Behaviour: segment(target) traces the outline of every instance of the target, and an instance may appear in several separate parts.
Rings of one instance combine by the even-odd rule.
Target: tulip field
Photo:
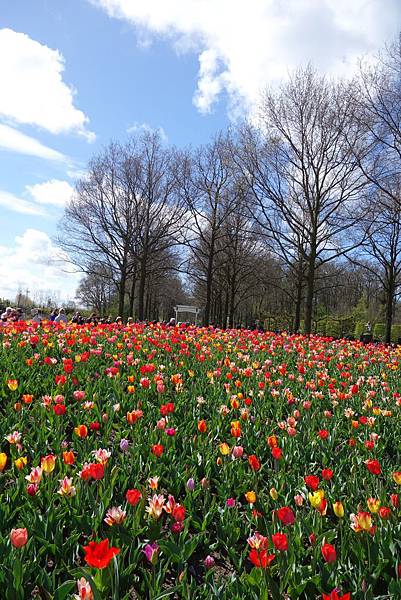
[[[0,328],[0,598],[6,600],[135,599],[304,600],[401,599],[401,419],[401,348],[316,337],[194,327],[38,324],[16,323]]]

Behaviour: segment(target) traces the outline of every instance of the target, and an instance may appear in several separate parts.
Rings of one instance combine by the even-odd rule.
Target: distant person
[[[42,317],[39,312],[40,311],[36,308],[33,308],[31,311],[31,320],[32,322],[41,323],[42,319]]]
[[[58,309],[53,309],[53,310],[50,315],[50,321],[55,321],[56,318],[58,313],[57,310]]]
[[[24,312],[22,308],[20,307],[18,307],[14,312],[14,321],[18,322],[19,321],[24,321]]]
[[[121,316],[117,316],[116,320],[115,321],[116,324],[118,325],[122,325],[123,323],[122,317]]]
[[[169,321],[167,325],[167,326],[171,327],[175,327],[176,325],[176,320],[173,316]]]
[[[58,315],[55,317],[54,322],[60,323],[61,322],[68,323],[68,319],[63,308],[60,308],[58,312]]]
[[[134,321],[133,317],[129,317],[127,321],[127,325],[131,325],[135,322]]]
[[[12,307],[7,307],[5,311],[2,313],[1,318],[2,320],[7,321],[12,319],[13,315],[13,311]]]

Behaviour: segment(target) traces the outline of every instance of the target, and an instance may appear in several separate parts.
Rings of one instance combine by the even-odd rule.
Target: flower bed
[[[143,598],[234,599],[401,598],[401,543],[399,489],[401,482],[399,349],[350,342],[245,331],[220,331],[192,328],[45,325],[41,328],[22,324],[2,328],[0,403],[0,572],[1,598],[16,600],[32,597],[59,600],[70,598]]]

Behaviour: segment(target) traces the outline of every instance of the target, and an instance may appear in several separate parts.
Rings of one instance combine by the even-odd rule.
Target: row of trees
[[[136,314],[139,319],[165,317],[175,302],[192,300],[204,306],[203,319],[207,326],[213,319],[226,326],[263,317],[270,313],[292,314],[292,327],[298,331],[302,319],[305,332],[310,333],[327,297],[342,306],[341,295],[353,285],[351,309],[358,304],[362,294],[369,298],[368,287],[361,288],[360,281],[374,281],[376,303],[385,307],[386,340],[390,340],[392,322],[401,279],[401,44],[392,44],[374,65],[361,65],[359,76],[350,82],[328,80],[309,67],[297,70],[278,90],[264,92],[257,118],[216,136],[210,143],[192,150],[167,147],[156,133],[146,133],[125,143],[113,143],[90,163],[87,177],[78,183],[74,198],[67,207],[61,226],[59,243],[86,274],[79,291],[80,297],[99,310],[107,310],[118,295],[118,313]]]

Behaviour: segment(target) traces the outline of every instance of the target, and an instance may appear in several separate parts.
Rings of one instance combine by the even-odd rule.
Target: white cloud
[[[399,0],[166,0],[90,0],[93,4],[106,10],[110,16],[127,20],[137,27],[140,40],[145,34],[164,37],[171,40],[177,52],[198,52],[200,66],[197,89],[194,95],[194,103],[201,112],[208,112],[221,94],[228,94],[231,110],[252,106],[257,98],[262,87],[286,77],[288,71],[303,63],[310,61],[318,68],[330,74],[348,75],[353,72],[360,54],[372,54],[398,33],[400,17]]]
[[[28,35],[5,28],[0,30],[0,84],[1,88],[0,101],[0,116],[16,123],[34,125],[55,134],[75,132],[91,141],[95,138],[93,133],[87,130],[88,118],[83,112],[74,106],[75,91],[63,81],[64,59],[60,52],[51,48],[32,39]]]
[[[22,214],[34,216],[46,216],[46,213],[43,207],[36,205],[36,204],[26,200],[6,191],[0,190],[0,206],[8,210]]]
[[[29,288],[31,298],[35,291],[46,289],[63,299],[74,297],[81,275],[76,273],[68,262],[66,256],[58,247],[54,245],[49,237],[45,232],[36,229],[28,228],[22,235],[15,238],[15,243],[12,247],[4,246],[0,247],[0,297],[14,298],[22,284],[24,289]]]
[[[74,190],[74,188],[66,181],[54,179],[42,183],[33,185],[27,185],[26,188],[37,204],[48,204],[63,207],[71,200]]]
[[[66,172],[69,178],[75,180],[81,179],[85,179],[88,177],[88,173],[86,170],[73,166],[71,166]]]
[[[0,123],[0,149],[6,150],[23,154],[34,156],[48,160],[57,161],[67,161],[66,157],[61,153],[44,145],[34,138],[28,136],[9,126]]]
[[[134,124],[127,129],[127,133],[139,133],[146,132],[151,133],[158,132],[160,136],[161,142],[168,143],[168,137],[163,127],[154,128],[147,123],[146,122],[142,123],[135,122]]]

